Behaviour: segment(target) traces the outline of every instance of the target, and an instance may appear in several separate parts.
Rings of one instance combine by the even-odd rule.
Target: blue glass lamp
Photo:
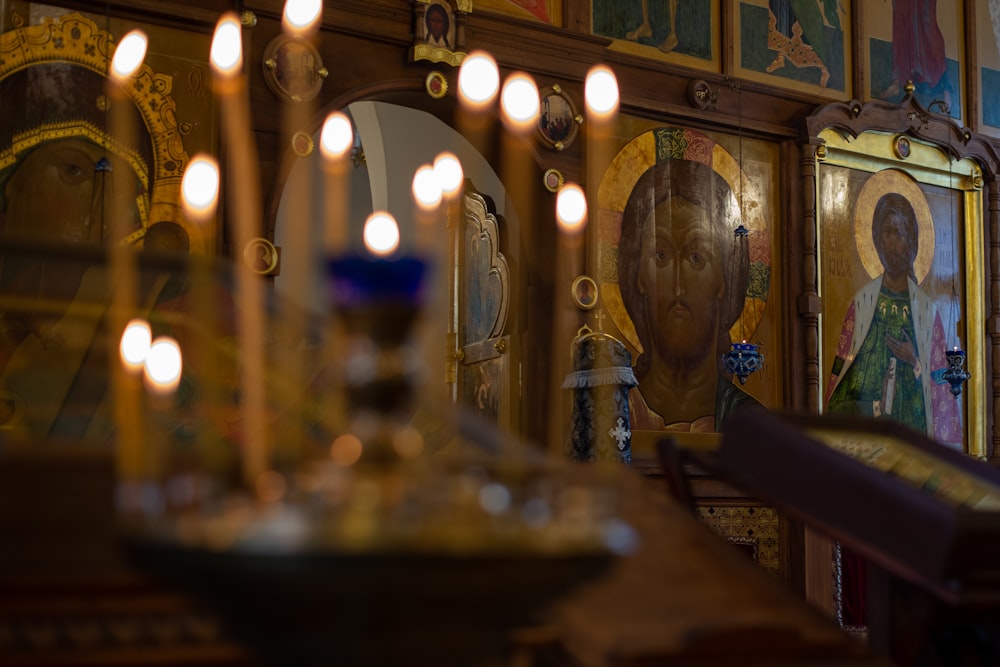
[[[948,366],[943,375],[944,380],[948,382],[950,386],[950,391],[956,399],[962,392],[963,384],[972,376],[964,367],[966,352],[956,347],[954,349],[946,351]]]
[[[747,377],[761,368],[764,358],[757,345],[744,340],[741,342],[733,343],[731,349],[722,356],[723,363],[728,372],[736,376],[741,385],[745,384]],[[745,250],[749,229],[741,223],[734,231],[734,243],[744,246],[743,256],[745,256]]]

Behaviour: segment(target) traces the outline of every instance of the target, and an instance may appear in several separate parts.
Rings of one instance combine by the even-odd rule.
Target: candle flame
[[[383,211],[376,211],[371,214],[366,221],[364,228],[364,242],[367,249],[375,255],[383,256],[391,254],[398,248],[400,238],[398,224],[392,215]]]
[[[120,357],[124,367],[131,371],[138,371],[143,367],[148,356],[152,340],[150,325],[144,319],[133,319],[126,326],[121,337],[119,349]]]
[[[287,30],[294,32],[304,32],[313,27],[320,15],[322,10],[322,4],[321,0],[287,0],[284,7],[283,18],[283,24]]]
[[[582,231],[587,218],[587,204],[586,197],[581,187],[574,183],[567,183],[558,192],[556,203],[556,211],[557,221],[562,231],[568,234],[574,234]]]
[[[478,109],[483,108],[490,104],[495,98],[499,89],[499,71],[496,63],[491,55],[483,51],[473,51],[464,58],[459,73],[459,95],[463,103],[470,107]]]
[[[434,209],[440,204],[443,194],[438,174],[431,165],[425,164],[418,168],[414,175],[412,186],[412,193],[415,201],[423,209]]]
[[[619,105],[619,89],[616,77],[609,67],[602,65],[598,65],[591,68],[587,76],[585,86],[585,100],[589,114],[598,118],[605,118],[615,113]]]
[[[180,346],[176,340],[167,336],[162,336],[152,341],[144,365],[144,377],[148,388],[155,393],[166,394],[173,392],[179,386],[183,364]]]
[[[343,112],[331,112],[327,117],[322,128],[320,142],[321,153],[328,159],[340,159],[351,149],[354,143],[354,131],[350,120]]]
[[[181,186],[182,194],[182,202],[185,210],[191,218],[201,221],[206,220],[214,213],[218,200],[220,179],[218,165],[214,158],[204,154],[198,154],[188,163],[184,173]]]
[[[243,58],[242,53],[242,30],[240,22],[237,16],[231,12],[223,15],[218,22],[214,33],[210,51],[210,60],[214,69],[220,74],[228,76],[234,75],[241,70]]]
[[[131,31],[123,37],[115,49],[110,68],[112,77],[119,80],[125,79],[133,75],[143,62],[147,50],[148,42],[147,35],[142,31],[137,29]]]
[[[460,160],[453,154],[449,152],[441,152],[435,159],[433,168],[444,197],[451,198],[458,194],[464,182],[464,171]]]
[[[518,72],[509,76],[504,84],[501,96],[501,105],[505,119],[511,128],[518,131],[523,131],[531,129],[537,124],[540,111],[540,104],[538,88],[531,76],[522,72]]]

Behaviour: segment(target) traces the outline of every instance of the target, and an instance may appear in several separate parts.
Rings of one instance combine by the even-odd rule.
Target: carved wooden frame
[[[820,218],[819,181],[824,160],[829,159],[830,146],[825,138],[833,131],[849,144],[867,133],[879,133],[892,138],[907,137],[914,148],[920,145],[933,148],[949,157],[953,165],[967,160],[978,173],[969,173],[960,190],[964,202],[966,242],[974,246],[966,249],[965,266],[973,283],[966,282],[965,340],[970,351],[980,352],[978,359],[969,361],[973,377],[968,384],[966,443],[970,453],[981,458],[989,458],[998,449],[996,425],[1000,412],[1000,334],[1000,192],[995,177],[1000,156],[988,140],[942,114],[930,112],[909,96],[899,105],[878,101],[863,103],[856,101],[826,105],[806,119],[801,149],[800,173],[803,197],[802,218],[803,258],[801,291],[798,299],[805,353],[804,374],[806,407],[815,411],[821,410],[823,387],[821,316],[823,309],[819,240]],[[886,160],[903,160],[889,151]],[[984,267],[981,256],[988,251],[988,265]],[[990,367],[990,382],[986,377],[988,363]]]

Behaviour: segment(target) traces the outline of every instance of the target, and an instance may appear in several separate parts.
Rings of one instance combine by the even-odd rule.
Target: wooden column
[[[812,412],[818,412],[820,404],[819,316],[821,308],[821,301],[818,291],[818,243],[816,201],[817,183],[816,157],[825,154],[825,148],[818,139],[812,138],[801,147],[800,162],[800,175],[802,186],[802,209],[801,213],[802,235],[802,290],[798,299],[798,310],[801,320],[804,362],[804,373],[805,409]]]

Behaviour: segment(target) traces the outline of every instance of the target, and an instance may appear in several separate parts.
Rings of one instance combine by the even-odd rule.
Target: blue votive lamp
[[[763,355],[759,352],[756,344],[744,342],[733,343],[730,351],[723,355],[723,362],[727,370],[736,375],[741,385],[745,383],[747,377],[759,369],[763,361]]]
[[[948,382],[950,386],[950,391],[956,399],[962,392],[962,386],[972,375],[964,368],[966,352],[956,347],[951,350],[946,350],[946,355],[948,366],[943,375],[944,380]]]
[[[401,344],[409,335],[413,324],[424,303],[428,263],[414,256],[380,257],[352,254],[329,258],[326,263],[327,273],[328,301],[334,313],[339,316],[352,333],[363,333],[383,345]]]

